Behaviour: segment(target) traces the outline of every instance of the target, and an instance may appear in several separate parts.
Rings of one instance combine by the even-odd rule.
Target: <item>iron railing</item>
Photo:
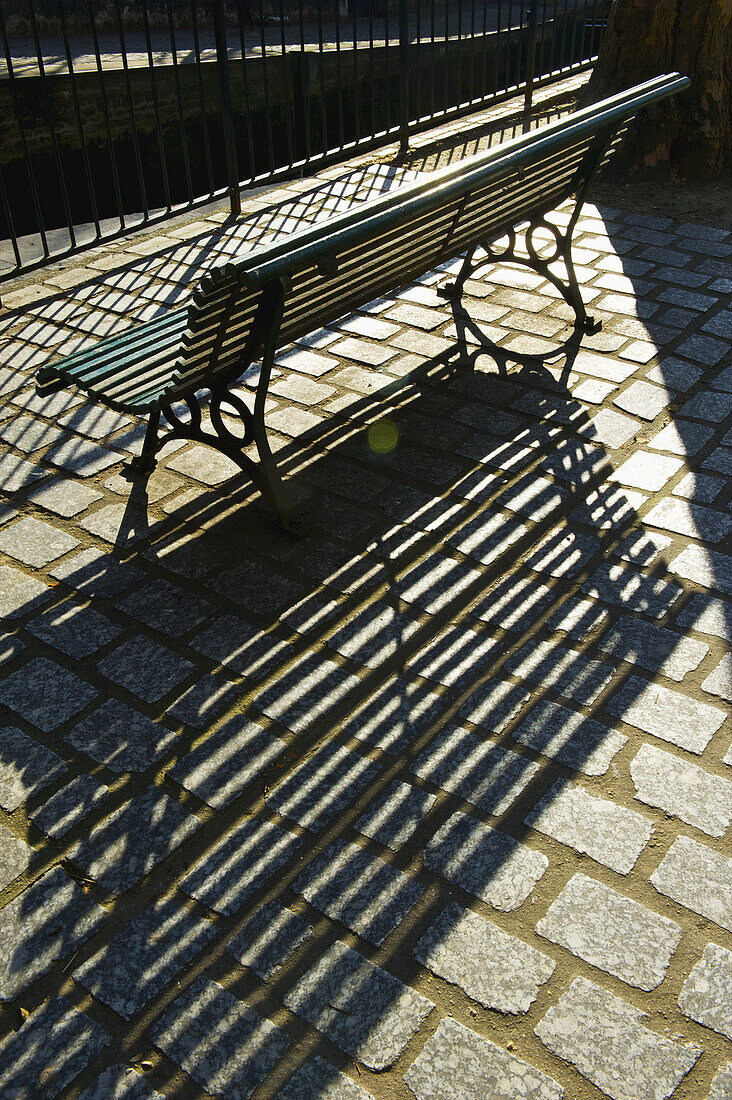
[[[301,173],[356,150],[398,138],[404,150],[412,132],[523,90],[528,109],[535,86],[591,64],[597,53],[610,0],[145,0],[123,6],[119,0],[0,0],[0,281],[130,231],[228,196],[233,212],[239,209],[241,189]]]

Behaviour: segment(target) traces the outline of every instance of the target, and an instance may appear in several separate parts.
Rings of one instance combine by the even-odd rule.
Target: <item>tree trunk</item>
[[[612,0],[607,29],[585,99],[591,102],[659,74],[677,71],[691,78],[692,86],[634,125],[618,157],[626,172],[631,165],[676,178],[708,177],[729,169],[732,159],[732,3],[728,0]]]

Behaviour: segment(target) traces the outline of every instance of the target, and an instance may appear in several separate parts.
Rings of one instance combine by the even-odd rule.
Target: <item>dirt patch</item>
[[[728,174],[706,181],[661,182],[635,179],[624,184],[621,178],[601,179],[593,181],[589,197],[590,201],[617,207],[626,212],[630,210],[656,216],[684,219],[719,228],[732,229],[732,175]]]

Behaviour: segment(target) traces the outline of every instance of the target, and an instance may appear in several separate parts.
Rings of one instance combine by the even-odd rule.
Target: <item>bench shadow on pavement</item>
[[[114,937],[161,897],[176,896],[168,920],[169,965],[162,985],[146,974],[132,1022],[116,1046],[131,1063],[150,1054],[150,1030],[163,1015],[182,1046],[202,1040],[185,992],[205,974],[290,1035],[286,1054],[255,1016],[206,1040],[224,1061],[244,1037],[258,1052],[262,1096],[274,1094],[297,1068],[316,1055],[352,1074],[351,1057],[381,1069],[373,1037],[382,1035],[404,990],[333,946],[338,940],[428,998],[433,995],[413,950],[438,919],[437,939],[448,935],[463,909],[473,909],[506,930],[526,895],[513,879],[534,883],[547,870],[540,832],[525,843],[539,806],[545,810],[578,776],[602,777],[627,738],[604,710],[610,697],[633,704],[635,651],[615,638],[611,656],[601,647],[609,623],[589,594],[611,607],[644,613],[685,599],[612,472],[607,453],[596,443],[586,406],[572,397],[567,375],[516,355],[499,371],[490,355],[465,343],[466,332],[453,351],[349,406],[277,453],[285,475],[309,495],[315,529],[301,541],[282,533],[241,476],[148,524],[145,485],[133,485],[115,550],[57,586],[44,612],[77,597],[106,612],[106,582],[122,563],[208,603],[213,612],[179,636],[142,624],[194,667],[177,687],[149,703],[113,684],[112,693],[172,733],[169,747],[137,773],[114,765],[125,744],[89,744],[93,776],[111,788],[107,798],[55,842],[30,827],[39,873],[59,861],[77,884],[66,910],[60,892],[48,918],[31,891],[19,895],[19,916],[30,932],[8,973],[19,972],[54,939],[57,964],[12,1002],[30,1010],[60,991],[115,1035],[123,993],[107,988],[108,1005],[83,998],[81,966],[125,968]],[[281,913],[283,965],[271,969],[271,942],[248,923],[267,904],[290,908],[312,928],[307,938]],[[29,812],[89,765],[67,742],[79,720],[97,708],[97,699],[45,740],[67,761],[69,772],[29,803]],[[174,1062],[156,1055],[147,1080],[171,1096],[188,1094]],[[79,889],[100,919],[87,936],[78,932]],[[126,873],[144,836],[153,863],[139,879]],[[399,437],[395,450],[381,455],[372,446],[384,423]],[[76,665],[81,677],[110,692],[93,658]],[[402,1074],[417,1052],[407,1036],[394,1055]],[[180,912],[213,922],[182,933]],[[225,948],[237,937],[246,945],[241,966]],[[99,1073],[99,1060],[76,1079],[81,1088]],[[540,989],[531,1013],[538,1017],[547,1007]],[[55,649],[36,643],[36,652],[58,659]],[[235,748],[217,731],[231,729]]]

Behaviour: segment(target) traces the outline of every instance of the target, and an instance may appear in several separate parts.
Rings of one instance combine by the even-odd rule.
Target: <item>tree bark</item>
[[[677,71],[691,78],[692,86],[633,126],[617,159],[626,171],[631,165],[673,178],[701,178],[716,175],[730,168],[732,160],[732,0],[613,0],[600,54],[587,89],[586,102],[591,102],[659,74]]]

